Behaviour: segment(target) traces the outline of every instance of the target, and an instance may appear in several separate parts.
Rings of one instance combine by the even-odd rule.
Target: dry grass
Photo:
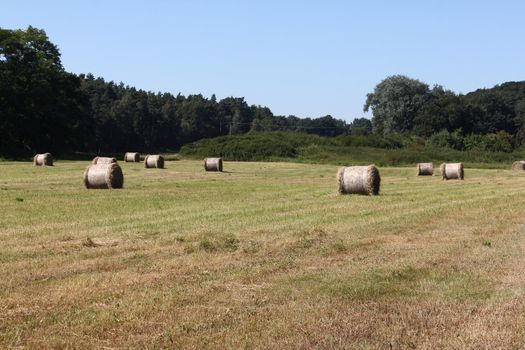
[[[89,191],[82,187],[81,178],[85,162],[60,162],[51,168],[36,168],[28,163],[3,163],[0,178],[0,348],[210,348],[347,348],[364,349],[387,348],[520,349],[525,347],[525,256],[523,174],[509,170],[468,170],[465,182],[443,182],[437,177],[415,178],[412,168],[381,168],[382,194],[375,197],[334,195],[333,185],[334,166],[281,163],[228,163],[228,173],[205,173],[200,162],[182,161],[167,165],[167,170],[146,175],[140,163],[121,164],[127,180],[123,190]]]

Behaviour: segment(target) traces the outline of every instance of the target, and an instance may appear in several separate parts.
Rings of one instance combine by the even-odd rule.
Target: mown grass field
[[[125,176],[124,190],[85,190],[80,180],[88,162],[57,161],[55,167],[37,168],[26,162],[2,162],[0,171],[0,348],[279,348],[434,349],[445,348],[464,349],[525,348],[525,174],[504,170],[465,169],[465,181],[441,181],[439,176],[416,178],[414,168],[380,168],[382,179],[381,196],[336,196],[335,177],[337,166],[284,163],[225,163],[225,173],[204,173],[201,161],[167,162],[165,170],[144,169],[142,164],[121,163]]]

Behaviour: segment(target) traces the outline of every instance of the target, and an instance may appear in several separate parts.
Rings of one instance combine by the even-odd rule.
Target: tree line
[[[349,123],[329,115],[318,118],[303,118],[274,115],[268,107],[248,104],[243,97],[229,97],[219,100],[213,95],[209,99],[199,94],[187,96],[145,91],[88,74],[77,75],[66,71],[61,63],[59,49],[49,39],[44,30],[29,26],[26,30],[0,29],[0,155],[22,155],[45,151],[60,153],[78,152],[111,153],[136,150],[143,151],[178,150],[182,145],[204,138],[268,131],[296,131],[332,137],[344,134],[361,136],[386,137],[393,134],[421,136],[438,146],[458,148],[494,144],[493,140],[505,140],[513,148],[525,143],[525,82],[512,82],[462,95],[458,95],[439,86],[430,87],[425,83],[403,76],[392,76],[379,83],[367,97],[364,110],[373,112],[373,119],[358,118]]]
[[[90,74],[79,76],[81,92],[89,99],[88,109],[90,122],[94,127],[94,144],[86,145],[87,149],[107,150],[146,149],[176,149],[185,144],[199,139],[253,132],[286,130],[313,133],[325,136],[336,136],[348,132],[350,127],[345,121],[336,119],[329,115],[319,118],[298,118],[294,116],[275,116],[269,108],[247,104],[243,97],[229,97],[219,100],[213,95],[208,99],[199,94],[186,96],[179,94],[175,96],[168,93],[153,93],[106,81]]]
[[[492,151],[508,151],[525,144],[525,82],[507,82],[489,89],[480,89],[467,94],[457,94],[438,85],[431,87],[426,83],[400,75],[396,75],[387,78],[378,84],[372,92],[368,94],[364,108],[365,112],[371,110],[373,114],[372,123],[374,132],[383,135],[396,133],[420,136],[428,140],[428,144],[459,149],[482,149]]]
[[[151,92],[97,78],[90,74],[76,75],[65,71],[61,63],[59,50],[48,38],[44,30],[28,26],[27,30],[14,30],[0,29],[0,151],[2,155],[30,154],[39,151],[48,151],[61,153],[77,151],[99,153],[123,152],[129,150],[149,151],[154,150],[176,150],[182,145],[199,139],[252,132],[286,130],[313,133],[325,136],[335,136],[349,132],[352,125],[328,115],[320,118],[298,118],[294,116],[275,116],[268,107],[247,104],[243,97],[229,97],[218,101],[215,96],[207,98],[199,94],[186,96]]]

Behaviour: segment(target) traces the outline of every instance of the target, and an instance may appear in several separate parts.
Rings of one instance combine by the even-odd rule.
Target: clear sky
[[[525,1],[451,1],[447,0],[389,1],[228,0],[148,1],[51,1],[2,0],[0,9],[0,26],[4,28],[25,28],[29,25],[45,29],[52,42],[59,46],[64,67],[73,73],[88,73],[148,90],[187,94],[201,93],[208,97],[215,93],[219,99],[230,96],[244,97],[249,104],[258,104],[270,107],[275,114],[314,117],[329,114],[349,121],[364,114],[362,109],[366,96],[376,84],[389,75],[400,74],[419,79],[432,85],[438,83],[454,91],[463,93],[507,81],[525,80]]]

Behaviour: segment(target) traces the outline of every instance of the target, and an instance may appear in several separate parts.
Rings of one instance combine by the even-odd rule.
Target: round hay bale
[[[463,163],[443,163],[440,167],[442,179],[445,180],[454,179],[463,180],[464,178],[464,170]]]
[[[515,161],[512,165],[512,170],[519,171],[524,171],[525,169],[525,161]]]
[[[97,156],[92,160],[92,164],[106,164],[117,163],[117,162],[116,158],[112,157],[101,157]]]
[[[418,163],[416,167],[417,171],[417,176],[432,176],[434,172],[433,163]]]
[[[378,195],[380,190],[380,175],[378,170],[375,165],[370,165],[368,166],[359,166],[343,167],[339,169],[336,179],[338,188],[338,194],[351,194],[374,195]]]
[[[51,154],[52,153],[45,153],[43,154],[36,154],[33,159],[33,164],[36,166],[53,166],[53,158]]]
[[[124,180],[122,170],[117,163],[108,163],[106,164],[94,164],[89,166],[85,171],[83,176],[83,180],[84,184],[87,189],[111,189],[122,188]]]
[[[137,152],[126,152],[124,156],[124,161],[127,162],[140,162],[140,154]]]
[[[164,158],[160,155],[147,155],[145,158],[144,162],[145,168],[160,168],[160,169],[164,168]]]
[[[215,171],[222,172],[223,170],[223,163],[222,158],[205,158],[204,161],[204,165],[205,171]]]

